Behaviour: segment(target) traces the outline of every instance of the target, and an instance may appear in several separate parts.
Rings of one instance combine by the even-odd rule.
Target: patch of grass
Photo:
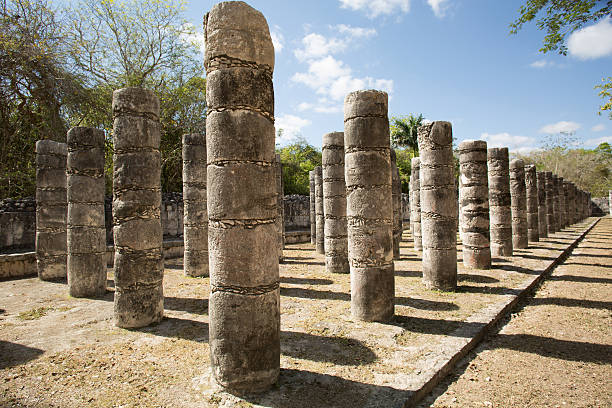
[[[35,308],[28,311],[19,313],[18,318],[21,320],[35,320],[40,318],[44,316],[50,311],[54,310],[53,308],[49,307],[41,307],[39,308]]]

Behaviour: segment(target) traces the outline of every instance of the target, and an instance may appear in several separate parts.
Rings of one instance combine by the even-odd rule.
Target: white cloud
[[[589,59],[593,59],[612,55],[612,23],[610,18],[605,18],[597,23],[579,30],[571,34],[568,40],[568,48],[570,55],[583,60]]]
[[[608,143],[612,144],[612,136],[603,136],[603,137],[587,139],[585,142],[586,147],[595,147],[602,143]]]
[[[440,18],[444,17],[447,10],[449,6],[448,4],[448,0],[427,0],[427,2],[431,7],[436,17]]]
[[[525,153],[530,151],[535,150],[535,139],[530,137],[517,135],[512,135],[507,132],[492,134],[485,132],[481,134],[481,139],[487,142],[488,147],[508,147],[510,151],[521,153]]]
[[[551,62],[544,59],[540,59],[542,60],[538,60],[530,64],[531,67],[536,68],[545,68],[545,67],[554,65],[555,64]]]
[[[314,108],[314,105],[310,103],[304,102],[303,102],[299,104],[297,108],[298,111],[306,111]]]
[[[572,133],[577,131],[581,126],[581,125],[575,122],[569,121],[561,121],[556,123],[543,126],[539,131],[539,133],[547,134]]]
[[[593,126],[591,129],[591,131],[595,132],[599,132],[605,130],[605,125],[601,124],[600,124]]]
[[[317,33],[310,33],[303,38],[302,41],[304,48],[295,50],[294,54],[298,60],[303,61],[314,58],[319,58],[326,55],[336,53],[345,50],[348,44],[348,41],[344,39],[339,39],[333,38],[329,39]]]
[[[280,53],[284,47],[284,36],[279,31],[279,27],[275,26],[275,31],[271,31],[270,33],[271,37],[274,47],[274,49],[276,53]]]
[[[339,0],[342,8],[346,8],[357,11],[364,11],[370,18],[374,18],[380,15],[388,15],[399,12],[408,13],[410,9],[410,0]]]
[[[277,138],[276,142],[282,144],[290,141],[300,134],[302,129],[303,128],[311,124],[311,121],[307,119],[301,118],[297,116],[288,114],[283,114],[276,117],[275,120],[275,128],[278,133],[278,129],[283,129],[283,133],[281,137]]]
[[[351,37],[358,38],[367,38],[376,35],[377,31],[373,28],[353,27],[349,25],[341,24],[331,27],[342,34],[346,34]]]

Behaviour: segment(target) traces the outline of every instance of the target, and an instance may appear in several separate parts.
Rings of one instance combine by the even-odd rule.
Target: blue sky
[[[276,126],[284,129],[284,137],[276,142],[283,146],[299,135],[320,148],[323,133],[343,130],[342,106],[345,94],[356,89],[379,89],[389,92],[389,116],[422,113],[427,119],[451,121],[456,142],[467,139],[485,139],[492,146],[507,146],[516,151],[524,151],[538,147],[553,134],[563,131],[575,131],[576,146],[592,148],[602,141],[612,142],[612,123],[606,115],[597,116],[597,111],[602,101],[593,87],[604,77],[612,75],[612,22],[608,19],[573,35],[569,42],[569,56],[538,53],[544,35],[532,24],[526,26],[516,35],[509,35],[509,24],[513,22],[523,1],[515,0],[381,0],[254,1],[247,2],[266,16],[275,43],[276,63],[274,74]],[[187,6],[187,17],[200,31],[203,16],[217,1],[192,1]]]

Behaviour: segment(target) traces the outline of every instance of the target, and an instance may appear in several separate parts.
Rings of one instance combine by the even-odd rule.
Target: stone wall
[[[310,230],[310,214],[309,212],[310,200],[309,196],[293,194],[295,195],[285,195],[284,200],[284,213],[285,231],[291,231],[305,229]]]
[[[609,201],[609,197],[601,197],[599,198],[592,198],[591,203],[591,216],[604,216],[610,214]]]
[[[24,250],[31,250],[34,248],[36,223],[36,202],[34,197],[19,200],[7,199],[0,201],[0,252],[16,252]]]

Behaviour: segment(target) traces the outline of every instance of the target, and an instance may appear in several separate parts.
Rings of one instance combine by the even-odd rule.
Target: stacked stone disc
[[[277,215],[275,223],[276,225],[278,237],[278,253],[279,261],[283,261],[284,239],[284,198],[282,176],[282,166],[280,156],[280,154],[276,154],[274,163],[275,169],[275,173],[277,192]]]
[[[159,100],[151,91],[139,88],[125,88],[114,91],[112,105],[114,121],[113,130],[114,158],[113,203],[115,257],[114,263],[115,285],[114,307],[115,323],[118,327],[130,328],[143,327],[161,320],[163,316],[163,269],[162,234],[160,210],[161,204],[161,171],[159,109]]]
[[[513,252],[512,241],[512,224],[511,201],[509,173],[509,157],[508,148],[489,148],[487,154],[489,193],[490,219],[491,252],[492,256],[512,256]]]
[[[66,229],[67,207],[66,170],[67,147],[65,143],[61,143],[50,140],[41,140],[36,142],[36,234],[35,243],[38,277],[42,280],[50,280],[66,278],[67,274],[67,234]]]
[[[524,249],[528,247],[527,203],[525,176],[525,166],[523,160],[519,159],[515,159],[510,162],[510,181],[511,201],[512,223],[512,239],[513,249]]]
[[[609,209],[610,211],[609,210],[611,217],[612,215],[612,190],[609,190]]]
[[[554,185],[552,172],[545,172],[546,190],[546,203],[547,213],[546,218],[547,222],[548,236],[556,232],[556,226],[554,212],[555,203],[554,194]]]
[[[347,213],[349,256],[351,279],[351,311],[355,318],[367,321],[384,321],[390,319],[394,312],[394,269],[392,247],[392,230],[393,212],[391,184],[389,126],[387,110],[388,104],[388,95],[384,92],[369,90],[349,93],[344,100],[344,116],[345,176],[347,192]]]
[[[422,249],[421,209],[420,200],[420,157],[416,157],[411,159],[411,176],[409,184],[410,192],[410,220],[413,242],[413,246],[416,251],[421,251]]]
[[[215,5],[204,18],[206,47],[204,64],[207,72],[206,94],[208,110],[206,119],[210,274],[209,327],[212,372],[215,379],[220,385],[236,392],[253,392],[267,389],[277,381],[280,367],[280,313],[278,237],[275,221],[277,214],[277,191],[275,173],[274,93],[273,88],[274,49],[265,16],[243,2],[224,2]]]
[[[564,179],[562,189],[563,187],[563,192],[564,214],[564,226],[568,228],[571,224],[570,219],[570,211],[569,206],[570,208],[569,197],[569,182],[565,180]]]
[[[564,177],[559,176],[557,180],[557,190],[559,205],[559,215],[558,219],[559,224],[558,224],[560,231],[566,227],[566,207],[564,191]]]
[[[316,252],[320,254],[325,254],[325,218],[324,209],[323,186],[323,180],[322,167],[318,166],[314,169],[315,175],[315,206],[316,228]]]
[[[452,128],[449,122],[438,121],[418,127],[418,141],[420,157],[420,179],[421,219],[423,254],[422,259],[423,283],[427,288],[442,290],[455,290],[457,283],[457,251],[456,247],[457,199],[455,187],[454,166],[454,161],[452,149]]]
[[[396,161],[396,154],[393,148],[391,151],[391,161],[392,183],[393,220],[393,259],[400,259],[400,247],[402,232],[401,194],[401,184],[399,170]]]
[[[559,191],[559,178],[556,174],[552,174],[552,184],[553,206],[553,216],[554,218],[555,232],[559,232],[562,228],[560,222],[560,217],[561,205]]]
[[[106,235],[104,205],[105,191],[104,168],[104,148],[105,136],[103,131],[97,129],[81,127],[77,127],[69,130],[67,134],[67,145],[68,149],[67,164],[67,196],[68,200],[67,243],[68,252],[67,265],[67,272],[69,292],[72,297],[97,297],[105,294],[107,279],[105,255],[106,255]]]
[[[311,244],[316,245],[316,215],[315,192],[315,170],[309,172],[310,199],[309,211],[310,217],[310,232]]]
[[[209,277],[208,242],[207,179],[206,172],[207,163],[206,158],[206,136],[202,134],[184,134],[182,140],[184,217],[183,221],[184,237],[184,275],[195,277]]]
[[[323,195],[324,211],[325,255],[326,271],[330,273],[349,273],[347,225],[346,216],[346,191],[344,173],[344,134],[340,132],[334,132],[323,135],[322,157]]]
[[[539,225],[538,202],[538,195],[537,174],[535,165],[526,165],[524,168],[526,192],[526,204],[527,226],[527,234],[529,242],[539,242]]]
[[[537,184],[537,195],[538,217],[538,230],[539,238],[544,238],[548,237],[547,214],[546,189],[546,179],[545,172],[536,172]]]
[[[490,269],[491,263],[489,220],[489,198],[487,164],[487,145],[485,141],[465,141],[459,144],[460,178],[460,225],[463,248],[462,252],[463,264],[467,267],[478,269]]]

